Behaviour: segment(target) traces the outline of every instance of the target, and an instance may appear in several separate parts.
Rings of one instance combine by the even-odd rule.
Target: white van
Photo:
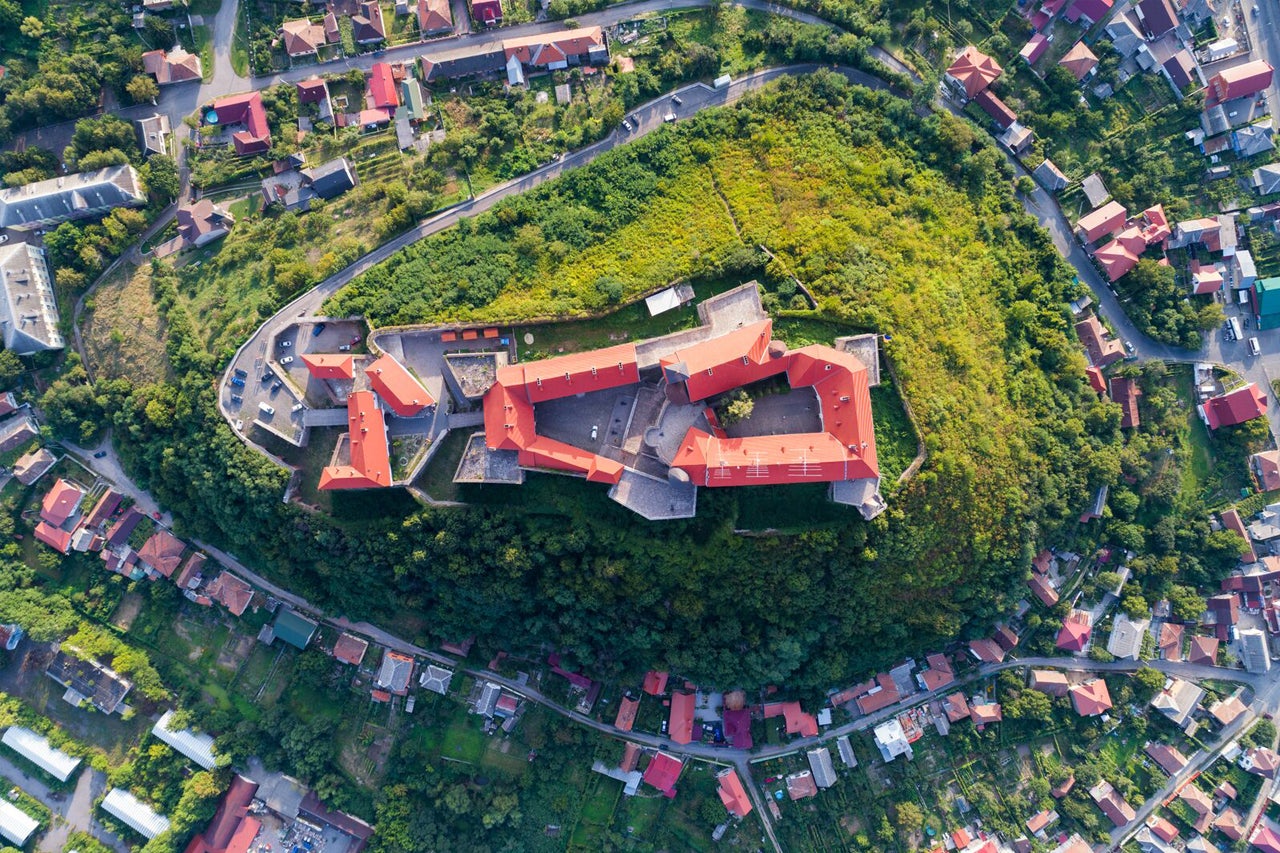
[[[1250,354],[1255,357],[1260,355],[1260,346],[1257,337],[1250,337],[1248,340],[1248,345]]]
[[[262,414],[268,417],[273,416],[275,412],[274,408],[266,402],[259,402],[259,409]]]

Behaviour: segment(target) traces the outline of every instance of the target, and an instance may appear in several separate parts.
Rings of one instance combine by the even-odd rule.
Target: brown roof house
[[[1112,822],[1117,827],[1123,826],[1136,817],[1136,812],[1115,790],[1111,783],[1105,780],[1100,780],[1090,791],[1090,796],[1098,807]]]
[[[286,20],[282,25],[280,30],[283,40],[285,51],[290,58],[316,54],[319,48],[324,46],[329,41],[323,24],[314,23],[308,19]]]
[[[191,248],[198,248],[227,235],[235,220],[229,212],[205,198],[194,203],[180,207],[176,213],[178,231],[184,245]]]
[[[1272,491],[1280,489],[1280,450],[1270,450],[1255,454],[1250,458],[1251,466],[1258,480],[1260,487],[1265,491]]]
[[[202,80],[202,67],[198,55],[188,53],[180,47],[175,47],[172,51],[156,50],[142,53],[143,70],[154,77],[158,85],[163,86],[192,81]]]
[[[386,40],[386,31],[381,4],[375,0],[371,2],[367,0],[359,5],[360,12],[351,16],[353,28],[353,38],[356,44],[375,44]]]
[[[1158,648],[1162,658],[1167,661],[1178,662],[1182,660],[1182,651],[1184,632],[1184,625],[1170,622],[1164,622],[1161,626],[1158,644]]]
[[[183,542],[164,530],[159,530],[145,542],[138,553],[140,561],[148,567],[156,574],[169,579],[181,563],[181,558],[186,546]]]
[[[22,485],[30,485],[35,482],[55,464],[57,460],[55,456],[45,448],[41,447],[22,456],[14,463],[13,470],[14,476]]]
[[[1188,662],[1194,664],[1212,666],[1216,665],[1219,642],[1215,637],[1192,636],[1189,646],[1187,658]]]
[[[239,616],[243,614],[250,604],[254,594],[252,589],[248,583],[228,571],[223,571],[211,583],[206,591],[209,597],[224,605],[232,615]]]
[[[1165,743],[1152,742],[1147,744],[1145,751],[1167,774],[1173,775],[1181,770],[1187,763],[1187,757],[1175,748]]]
[[[962,50],[946,72],[944,79],[967,99],[972,98],[990,86],[1002,73],[1002,68],[995,60],[979,51],[976,47],[969,45]]]
[[[1054,670],[1044,670],[1032,669],[1030,675],[1030,688],[1054,697],[1063,697],[1067,695],[1070,687],[1067,677],[1064,673]]]

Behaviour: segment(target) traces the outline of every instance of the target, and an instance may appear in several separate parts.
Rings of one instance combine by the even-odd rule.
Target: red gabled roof
[[[632,698],[624,696],[620,702],[614,725],[618,730],[627,732],[631,731],[637,714],[640,702],[638,698]]]
[[[43,499],[40,518],[53,527],[61,526],[75,512],[85,495],[84,491],[77,485],[63,479],[58,479]]]
[[[165,530],[159,530],[144,543],[138,553],[140,560],[168,579],[181,563],[181,556],[186,544]]]
[[[499,368],[497,383],[510,386],[520,386],[532,404],[640,382],[635,344],[624,344],[607,348],[571,354]]]
[[[689,744],[692,740],[693,717],[695,708],[695,694],[680,692],[673,692],[670,701],[669,736],[675,743],[684,745]]]
[[[1108,710],[1113,706],[1106,683],[1099,678],[1086,683],[1070,687],[1069,692],[1073,706],[1077,714],[1081,716],[1095,716]]]
[[[1252,95],[1263,91],[1270,86],[1273,75],[1273,68],[1265,60],[1256,60],[1218,72],[1210,79],[1208,88],[1210,92],[1207,102],[1209,105]]]
[[[396,415],[403,417],[411,417],[420,413],[429,406],[435,404],[435,400],[422,384],[405,366],[388,354],[385,354],[364,369],[371,387]]]
[[[1121,239],[1127,235],[1123,233],[1097,250],[1094,254],[1095,259],[1103,269],[1109,281],[1115,282],[1134,269],[1138,264],[1142,249],[1135,253],[1127,240]]]
[[[376,109],[394,110],[400,105],[396,89],[394,78],[390,64],[383,62],[378,62],[373,65],[367,88],[369,106]]]
[[[453,23],[449,0],[418,0],[417,9],[417,16],[420,34],[425,34],[452,29]]]
[[[323,101],[327,94],[327,84],[322,78],[316,76],[296,83],[298,98],[300,104]]]
[[[1038,574],[1034,574],[1027,582],[1029,587],[1046,608],[1051,608],[1055,606],[1059,600],[1059,596],[1046,579]]]
[[[270,148],[270,132],[266,112],[260,93],[256,92],[226,97],[214,101],[211,106],[217,114],[219,126],[238,124],[245,124],[245,130],[233,133],[233,141],[237,155],[260,153]]]
[[[683,764],[680,759],[667,753],[660,751],[652,758],[643,774],[643,781],[661,791],[669,797],[675,796],[674,786],[683,768]]]
[[[996,80],[1002,73],[1002,69],[996,61],[971,45],[965,48],[947,70],[946,74],[958,81],[964,89],[968,97],[972,98]]]
[[[717,793],[730,814],[740,818],[744,817],[752,811],[752,805],[739,777],[731,766],[717,773],[718,785]]]
[[[502,20],[503,14],[500,0],[472,0],[471,5],[471,13],[473,17],[487,24],[491,24]]]
[[[1086,242],[1091,243],[1119,229],[1125,224],[1127,217],[1127,210],[1118,202],[1113,200],[1083,216],[1077,223],[1077,229],[1083,232]]]
[[[786,370],[788,362],[772,355],[770,351],[772,320],[766,319],[725,334],[674,351],[659,360],[671,384],[683,381],[691,402],[696,402],[726,391],[775,375]]]
[[[856,699],[856,704],[860,712],[865,715],[870,714],[885,707],[894,704],[900,700],[900,693],[892,677],[885,673],[880,673],[873,682],[869,682],[862,686],[866,687]]]
[[[803,711],[798,700],[789,702],[771,703],[764,705],[763,714],[766,719],[783,716],[787,733],[804,737],[812,737],[818,735],[818,725],[815,717]]]
[[[973,97],[973,101],[982,109],[1003,129],[1010,127],[1017,119],[1017,114],[989,89],[985,89]]]
[[[1107,393],[1107,386],[1101,369],[1095,366],[1091,366],[1086,369],[1086,374],[1091,387],[1095,392],[1101,395]]]
[[[1048,49],[1050,43],[1045,35],[1038,32],[1033,34],[1029,40],[1019,52],[1019,56],[1029,65],[1033,65]]]
[[[302,360],[313,377],[323,380],[351,380],[354,375],[354,358],[348,354],[330,354],[312,353],[302,355]]]
[[[1204,413],[1210,429],[1240,424],[1252,419],[1265,416],[1267,406],[1265,393],[1253,382],[1227,393],[1211,398],[1204,403]]]
[[[749,711],[745,709],[734,710],[730,709],[723,712],[723,732],[726,739],[737,749],[750,750],[753,745],[753,739],[751,731],[751,716]]]
[[[367,652],[368,644],[366,640],[348,634],[342,633],[333,647],[333,657],[344,663],[359,665]]]
[[[649,670],[643,679],[642,690],[649,695],[658,696],[666,692],[667,683],[669,676],[668,672]]]
[[[1081,611],[1073,611],[1064,621],[1063,625],[1057,636],[1056,645],[1057,649],[1075,652],[1083,650],[1089,639],[1091,631],[1090,617],[1088,613]]]
[[[591,482],[617,483],[621,478],[624,468],[622,463],[547,437],[539,436],[519,451],[517,461],[522,467],[546,468],[581,473]]]
[[[568,57],[585,55],[591,50],[605,44],[601,27],[588,27],[542,35],[537,35],[503,40],[504,59],[509,60],[515,55],[523,65],[546,66],[556,62],[565,62]]]
[[[186,848],[186,853],[227,853],[243,824],[251,820],[256,823],[256,819],[247,816],[248,808],[260,786],[237,774],[220,802],[216,812],[203,833],[193,838]]]
[[[252,588],[246,581],[227,571],[222,571],[208,587],[207,591],[211,598],[224,605],[232,615],[238,616],[242,615],[252,601],[254,593]]]
[[[1059,61],[1060,65],[1067,69],[1078,81],[1082,81],[1098,64],[1098,59],[1083,41],[1078,41]]]
[[[72,537],[72,533],[50,525],[42,520],[36,526],[34,534],[38,540],[64,554],[69,553]]]
[[[351,464],[325,467],[320,475],[319,489],[373,488],[391,486],[391,475],[389,449],[385,420],[372,391],[356,391],[348,397],[348,432]]]
[[[1258,829],[1250,840],[1251,844],[1264,853],[1280,853],[1280,835],[1265,822],[1260,824]]]
[[[1136,380],[1118,376],[1111,379],[1111,396],[1113,401],[1122,407],[1122,413],[1121,428],[1134,428],[1140,425],[1140,419],[1138,405],[1138,398],[1143,393]]]

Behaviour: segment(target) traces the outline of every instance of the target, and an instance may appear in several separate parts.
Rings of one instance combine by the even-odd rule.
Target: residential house
[[[1188,762],[1187,757],[1174,747],[1167,744],[1156,742],[1151,742],[1146,745],[1144,752],[1153,760],[1169,775],[1173,776],[1184,768]]]
[[[1260,122],[1246,125],[1234,131],[1231,135],[1232,149],[1240,159],[1245,159],[1270,152],[1275,150],[1274,133],[1270,119]]]
[[[359,4],[359,12],[351,16],[354,42],[358,45],[370,45],[386,41],[386,29],[382,10],[379,0],[365,0]]]
[[[472,18],[486,26],[492,26],[500,24],[503,18],[503,12],[500,0],[471,0],[470,7]]]
[[[1029,149],[1034,141],[1034,134],[1030,128],[1015,121],[997,137],[998,141],[1016,155],[1021,155]]]
[[[366,103],[369,109],[380,109],[392,114],[400,104],[396,90],[396,85],[391,65],[385,62],[378,62],[373,65],[367,84]]]
[[[1110,383],[1111,397],[1114,402],[1120,405],[1122,410],[1121,427],[1125,429],[1132,429],[1140,425],[1138,398],[1142,392],[1137,380],[1126,377],[1116,376],[1111,379]]]
[[[683,768],[683,761],[678,757],[660,751],[652,757],[643,775],[643,781],[660,791],[669,798],[675,798],[675,784]]]
[[[340,662],[360,666],[368,649],[368,641],[345,632],[340,635],[333,648],[333,657]]]
[[[147,198],[137,171],[130,165],[119,165],[49,179],[0,190],[0,227],[23,231],[45,228],[65,221],[99,216],[117,207],[133,207],[145,204]],[[9,252],[24,245],[36,252],[41,251],[28,243],[6,246]]]
[[[913,758],[913,751],[900,722],[896,717],[875,727],[874,732],[875,741],[884,761],[890,762],[900,755],[906,755],[909,761]]]
[[[1184,632],[1184,625],[1166,621],[1161,626],[1157,646],[1161,659],[1176,662],[1181,661]]]
[[[1002,709],[1000,705],[995,703],[969,703],[970,719],[980,732],[988,724],[1002,721]]]
[[[1133,619],[1122,613],[1117,613],[1113,621],[1113,627],[1108,642],[1107,651],[1118,659],[1137,660],[1142,647],[1142,639],[1145,635],[1150,623],[1149,619]]]
[[[384,654],[376,681],[377,687],[395,695],[406,695],[410,684],[414,667],[413,657],[388,649]]]
[[[695,694],[681,691],[676,691],[671,694],[668,734],[672,741],[678,744],[686,745],[693,741],[692,733],[694,724]]]
[[[1082,81],[1093,74],[1098,64],[1098,59],[1083,41],[1078,41],[1059,61],[1059,65],[1065,68],[1078,81]]]
[[[1234,390],[1206,400],[1201,407],[1203,418],[1210,429],[1236,425],[1266,415],[1266,394],[1254,383],[1249,383]],[[1274,280],[1280,286],[1280,277]],[[1266,279],[1258,282],[1260,286]]]
[[[787,775],[785,779],[788,796],[792,801],[809,798],[817,796],[818,789],[813,777],[812,771],[807,770]]]
[[[1112,822],[1117,827],[1124,826],[1136,817],[1136,812],[1119,794],[1107,780],[1100,780],[1090,791],[1090,796],[1098,807]]]
[[[524,68],[555,70],[584,65],[603,65],[609,63],[609,53],[606,39],[601,27],[597,26],[504,40],[502,44],[505,63],[516,59]]]
[[[993,638],[982,638],[969,642],[969,652],[981,663],[997,663],[1002,662],[1005,656],[1005,650]]]
[[[619,707],[615,719],[614,725],[618,730],[628,732],[632,730],[640,702],[640,698],[634,698],[625,694],[620,700]]]
[[[1272,491],[1280,489],[1280,451],[1271,450],[1258,453],[1250,457],[1250,463],[1257,478],[1259,486],[1263,491]]]
[[[291,59],[316,54],[320,48],[328,44],[328,37],[323,23],[316,23],[308,19],[283,21],[280,32],[282,36],[285,52]]]
[[[1211,104],[1224,102],[1239,98],[1249,97],[1264,91],[1272,84],[1273,68],[1263,60],[1254,60],[1221,71],[1213,75],[1208,82],[1209,93],[1206,103]]]
[[[646,673],[643,680],[642,687],[643,692],[653,696],[662,696],[666,691],[669,674],[664,671],[655,671],[651,670]]]
[[[779,716],[783,716],[785,730],[788,735],[804,737],[815,737],[818,733],[817,721],[814,716],[803,711],[798,701],[776,703],[768,703],[763,706],[763,715],[765,719],[771,719]]]
[[[74,704],[88,701],[104,714],[110,715],[121,709],[123,702],[133,685],[113,670],[93,660],[82,659],[73,652],[79,652],[71,646],[58,651],[46,670],[46,675],[69,690],[65,697]]]
[[[269,150],[271,145],[271,136],[265,108],[260,93],[256,91],[250,93],[225,97],[214,100],[210,106],[219,126],[232,126],[241,125],[243,129],[232,133],[232,141],[237,154],[243,156],[261,154]]]
[[[1067,9],[1063,16],[1068,22],[1075,23],[1079,22],[1088,27],[1102,20],[1109,12],[1115,0],[1074,0]]]
[[[281,608],[278,612],[275,620],[272,625],[272,641],[277,638],[301,650],[305,650],[318,628],[318,623],[288,608]]]
[[[419,682],[423,688],[441,695],[447,695],[453,672],[428,662],[420,677]]]
[[[1280,163],[1272,163],[1253,169],[1251,183],[1254,189],[1258,194],[1263,196],[1280,193]]]
[[[1033,172],[1034,178],[1046,189],[1051,192],[1057,192],[1067,187],[1070,182],[1063,172],[1049,159],[1045,159]]]
[[[153,76],[158,85],[162,86],[193,81],[200,81],[202,77],[202,68],[199,56],[189,53],[179,46],[170,51],[158,50],[149,51],[142,54],[142,58],[144,72]]]
[[[40,351],[61,349],[65,344],[59,329],[59,313],[44,249],[27,242],[11,242],[0,246],[0,276],[4,285],[0,306],[0,329],[5,347],[18,355],[30,355]],[[7,451],[27,441],[36,434],[35,425],[29,416],[7,420],[4,435],[0,437],[0,447]],[[5,216],[4,197],[11,190],[0,190],[0,220]],[[29,211],[30,215],[41,216],[39,205]]]
[[[168,831],[171,826],[168,819],[155,811],[152,807],[138,799],[130,792],[120,788],[112,788],[100,802],[100,808],[146,839],[150,840]]]
[[[1244,836],[1244,828],[1240,813],[1233,808],[1228,807],[1221,812],[1213,822],[1213,828],[1221,833],[1232,841],[1238,841]]]
[[[144,543],[138,553],[140,561],[155,575],[170,578],[181,563],[182,555],[186,547],[184,543],[165,530],[159,530]]]
[[[962,692],[956,692],[947,696],[943,701],[943,709],[950,723],[955,723],[970,717],[970,713],[967,701]]]
[[[1104,367],[1124,358],[1124,347],[1121,341],[1110,336],[1095,314],[1075,324],[1075,330],[1085,348],[1090,361],[1095,366]]]
[[[193,248],[198,248],[227,235],[235,221],[231,214],[207,198],[203,198],[191,204],[180,206],[176,214],[178,233],[184,245]]]
[[[73,535],[80,525],[82,518],[80,511],[82,502],[85,496],[85,490],[76,483],[59,478],[43,499],[39,519],[34,532],[36,539],[64,554],[70,553]]]
[[[1268,639],[1266,633],[1260,629],[1245,629],[1238,632],[1244,668],[1250,673],[1264,673],[1269,671],[1271,667],[1271,660]]]
[[[1192,721],[1192,716],[1204,695],[1204,690],[1194,683],[1178,678],[1170,678],[1163,689],[1152,698],[1151,705],[1177,726],[1185,729]]]
[[[1161,71],[1179,97],[1191,86],[1198,83],[1199,68],[1189,51],[1185,49],[1179,49],[1169,56],[1161,66]]]
[[[948,658],[942,654],[931,654],[926,657],[928,668],[917,676],[917,680],[923,690],[930,691],[936,691],[951,685],[955,682],[954,671]]]
[[[1058,593],[1054,589],[1046,577],[1039,575],[1033,575],[1027,582],[1028,586],[1046,608],[1051,608],[1055,606],[1059,599]]]
[[[1034,815],[1026,821],[1026,825],[1029,832],[1042,840],[1046,840],[1047,836],[1046,830],[1059,820],[1058,812],[1051,810],[1042,810]]]
[[[1136,11],[1144,31],[1150,40],[1158,38],[1176,27],[1178,23],[1177,15],[1168,0],[1141,0],[1136,6]]]
[[[837,778],[828,747],[821,747],[805,752],[816,785],[821,789],[826,789],[836,785]]]
[[[14,463],[13,470],[14,477],[23,485],[30,485],[35,482],[56,463],[57,458],[43,446],[23,455]]]
[[[1144,828],[1166,845],[1171,844],[1179,835],[1177,828],[1169,821],[1165,818],[1159,815],[1152,815],[1147,821]]]
[[[315,167],[302,169],[301,174],[313,193],[320,198],[327,200],[334,198],[355,187],[357,183],[355,171],[346,157],[339,157],[321,164]]]
[[[1245,544],[1245,549],[1241,558],[1244,563],[1254,563],[1257,559],[1252,541],[1236,509],[1223,510],[1219,515],[1223,525],[1226,529],[1239,535]],[[1238,617],[1238,605],[1230,611],[1231,620],[1220,622],[1214,621],[1215,625],[1222,625],[1218,632],[1218,639],[1226,639],[1226,626],[1235,624]],[[1215,610],[1215,601],[1230,598],[1233,602],[1236,597],[1232,596],[1217,596],[1209,598],[1210,612]]]
[[[1140,47],[1144,46],[1145,38],[1134,19],[1125,13],[1116,16],[1107,24],[1105,31],[1113,46],[1122,57],[1129,57],[1136,53]]]
[[[171,134],[171,125],[167,114],[155,113],[150,116],[134,120],[140,147],[144,156],[149,157],[155,154],[169,154],[168,140]]]
[[[1258,328],[1264,330],[1280,327],[1280,276],[1256,279],[1253,286],[1254,306],[1258,316]]]
[[[971,99],[988,87],[1003,74],[1001,67],[996,61],[970,44],[964,48],[945,72],[945,80],[966,99]]]
[[[1192,282],[1192,292],[1197,295],[1212,295],[1222,290],[1225,282],[1221,267],[1217,264],[1203,264],[1197,259],[1192,259],[1189,265]]]
[[[1067,695],[1070,686],[1067,676],[1062,672],[1054,670],[1047,670],[1031,669],[1029,687],[1038,691],[1054,697],[1063,697]]]
[[[1258,822],[1257,827],[1248,842],[1262,853],[1280,853],[1280,834],[1275,825],[1264,819]]]
[[[1090,639],[1091,627],[1091,616],[1087,611],[1073,610],[1065,619],[1056,639],[1056,648],[1073,653],[1083,651]]]
[[[1037,32],[1032,35],[1028,41],[1019,52],[1019,57],[1030,66],[1034,64],[1048,49],[1050,43],[1044,34]]]
[[[1006,130],[1016,123],[1017,119],[1016,113],[990,89],[984,89],[972,99],[996,124],[1002,131]]]
[[[750,799],[738,775],[733,767],[726,767],[716,773],[718,785],[717,792],[722,802],[730,814],[738,818],[745,818],[752,810]]]
[[[209,598],[220,603],[234,616],[241,616],[252,602],[254,594],[252,587],[245,581],[232,573],[224,570],[209,584],[205,591]]]
[[[1225,727],[1233,722],[1247,711],[1246,707],[1236,694],[1225,698],[1208,707],[1208,712],[1219,725]]]
[[[1280,771],[1280,756],[1274,751],[1266,747],[1255,747],[1247,750],[1239,759],[1239,765],[1246,771],[1270,779],[1275,779]]]
[[[1089,681],[1071,687],[1068,691],[1075,711],[1081,717],[1099,716],[1112,708],[1112,703],[1106,683],[1102,678],[1094,678]]]
[[[1085,195],[1091,210],[1098,208],[1111,197],[1100,175],[1095,172],[1085,177],[1081,183],[1081,188]]]
[[[227,791],[222,798],[213,817],[202,833],[194,837],[186,848],[186,853],[227,853],[232,850],[245,851],[253,849],[252,844],[261,828],[261,822],[249,813],[260,785],[236,774]]]
[[[419,32],[423,38],[430,36],[452,32],[453,28],[452,14],[449,0],[418,0],[416,9]]]
[[[1084,216],[1077,222],[1076,231],[1082,242],[1091,244],[1123,227],[1127,219],[1127,212],[1123,205],[1113,200],[1094,210]]]

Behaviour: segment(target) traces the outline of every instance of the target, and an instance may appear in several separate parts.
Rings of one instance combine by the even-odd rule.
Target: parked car
[[[247,376],[247,372],[243,369],[238,368],[233,371],[235,375],[242,378]]]
[[[261,413],[269,417],[273,416],[275,412],[274,407],[265,402],[259,402],[259,409]]]
[[[1260,356],[1260,345],[1257,337],[1250,337],[1248,340],[1248,345],[1251,356]]]
[[[245,388],[245,381],[243,378],[236,376],[231,379],[230,382],[231,385],[237,387]]]
[[[683,100],[678,96],[673,95],[671,101],[678,106],[683,104]]]
[[[291,408],[291,412],[296,413],[301,411],[305,406],[301,403],[297,403]]]
[[[280,347],[287,348],[292,346],[292,341],[288,340],[283,340],[279,342]]]
[[[264,383],[276,378],[274,373],[269,367],[264,370],[262,380]]]
[[[233,403],[238,404],[243,403],[243,399],[241,395],[232,394],[230,398]]]
[[[343,344],[338,347],[339,352],[349,352],[352,348],[350,344]]]
[[[355,345],[359,343],[361,339],[360,335],[356,335],[351,338],[350,343],[351,345]]]
[[[294,356],[287,356],[279,360],[281,365],[288,365],[294,362]]]
[[[326,323],[319,323],[314,326],[312,330],[312,336],[318,336],[324,331],[326,327]]]
[[[629,132],[634,128],[629,120],[624,120],[622,124],[625,130]]]
[[[107,456],[107,451],[101,450],[93,454],[93,458],[98,459],[103,458]]]
[[[674,112],[668,112],[664,117],[664,122],[670,123],[675,122],[677,117]]]

